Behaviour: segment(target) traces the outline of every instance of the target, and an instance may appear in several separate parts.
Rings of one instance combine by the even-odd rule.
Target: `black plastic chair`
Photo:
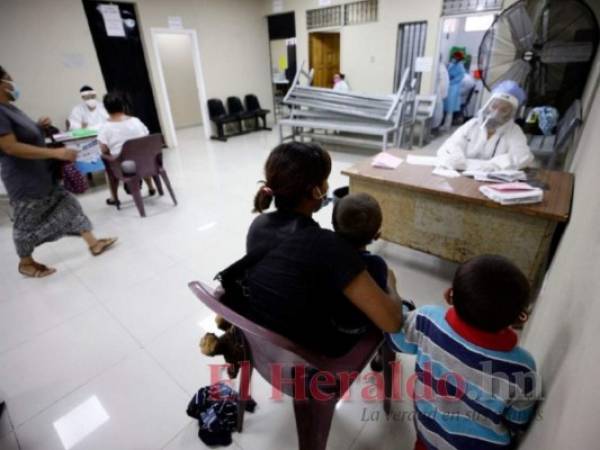
[[[262,108],[256,95],[252,94],[247,94],[244,99],[247,112],[253,113],[256,119],[256,129],[269,130],[271,129],[267,127],[266,119],[266,115],[271,112],[270,110]],[[258,118],[262,119],[263,125],[260,129],[258,126]]]
[[[242,121],[252,119],[256,120],[256,114],[246,111],[239,97],[232,96],[227,98],[227,108],[230,115],[238,117]]]
[[[209,119],[214,122],[217,128],[217,136],[211,136],[211,139],[214,139],[222,141],[227,141],[224,131],[224,125],[231,123],[238,123],[240,131],[242,130],[241,119],[236,115],[228,114],[223,103],[220,99],[208,99]]]

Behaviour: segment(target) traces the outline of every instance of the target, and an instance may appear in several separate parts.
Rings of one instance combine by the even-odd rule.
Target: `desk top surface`
[[[455,178],[447,178],[431,174],[434,167],[408,164],[406,160],[407,155],[417,153],[404,150],[387,150],[392,154],[403,158],[404,162],[395,170],[375,168],[371,166],[372,157],[367,159],[341,172],[351,177],[397,186],[407,189],[435,194],[439,196],[495,208],[500,208],[512,210],[525,214],[546,218],[559,222],[566,222],[569,217],[574,184],[574,177],[570,173],[537,169],[528,170],[528,176],[547,184],[548,189],[544,191],[544,198],[542,202],[536,204],[503,206],[490,200],[479,191],[480,186],[486,184],[463,176]]]

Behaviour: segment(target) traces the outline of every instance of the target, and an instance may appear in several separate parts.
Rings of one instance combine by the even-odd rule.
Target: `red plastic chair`
[[[140,187],[143,178],[152,176],[159,194],[164,195],[162,184],[164,182],[175,205],[177,205],[177,201],[166,171],[163,166],[162,157],[163,138],[161,134],[153,134],[146,136],[126,141],[119,155],[101,155],[105,164],[112,195],[116,198],[119,181],[124,183],[133,197],[137,208],[142,217],[146,216]],[[133,161],[135,165],[135,174],[124,173],[121,164],[125,161]]]
[[[369,362],[383,343],[382,333],[374,328],[368,333],[345,355],[335,358],[324,356],[303,347],[278,334],[259,325],[223,304],[211,288],[197,281],[187,284],[198,299],[213,311],[237,327],[245,340],[251,369],[240,371],[240,391],[242,398],[239,409],[238,428],[241,432],[245,407],[243,394],[248,393],[252,371],[254,368],[272,385],[271,368],[273,364],[281,365],[282,378],[286,380],[294,379],[294,367],[301,365],[334,374],[337,380],[341,373],[361,372]],[[292,383],[286,383],[281,386],[282,392],[294,398],[294,407],[299,445],[299,450],[325,450],[336,403],[343,394],[338,387],[331,392],[335,394],[331,400],[323,401],[312,399],[303,400],[295,398]],[[384,344],[383,351],[385,390],[384,411],[389,414],[391,405],[392,375],[391,363],[396,358],[394,353]]]

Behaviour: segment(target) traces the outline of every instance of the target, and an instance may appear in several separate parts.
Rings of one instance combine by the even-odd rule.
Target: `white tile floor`
[[[40,261],[59,268],[56,275],[42,280],[25,279],[16,272],[17,261],[11,241],[11,224],[5,210],[0,212],[0,397],[7,402],[7,409],[0,421],[0,449],[97,449],[102,450],[205,449],[197,437],[197,425],[184,413],[188,401],[197,389],[209,383],[208,364],[215,361],[201,355],[196,344],[207,329],[213,329],[212,313],[196,301],[185,285],[195,279],[210,282],[217,271],[244,254],[245,233],[252,219],[251,203],[267,153],[277,142],[276,133],[262,132],[231,139],[228,143],[205,142],[201,128],[180,131],[180,148],[166,151],[166,164],[180,204],[174,208],[168,197],[146,199],[148,218],[141,219],[129,197],[120,212],[105,205],[106,189],[103,185],[79,197],[99,235],[119,235],[119,244],[107,254],[93,259],[80,239],[68,238],[40,247],[35,254]],[[367,383],[362,383],[354,389],[353,401],[340,403],[334,418],[328,448],[338,450],[411,449],[414,438],[411,420],[400,413],[412,409],[408,401],[394,405],[395,416],[386,420],[379,402],[362,402],[358,396]],[[291,400],[271,401],[268,384],[255,375],[252,390],[260,406],[254,414],[248,414],[243,434],[234,434],[234,449],[259,450],[296,448],[297,442]],[[433,257],[381,242],[372,246],[396,271],[401,293],[421,304],[441,301],[441,292],[449,282],[454,266]],[[332,151],[334,164],[330,184],[334,188],[348,183],[339,172],[369,153],[345,151]],[[329,227],[331,210],[329,206],[316,215],[321,225]],[[407,376],[411,371],[411,358],[404,358]]]

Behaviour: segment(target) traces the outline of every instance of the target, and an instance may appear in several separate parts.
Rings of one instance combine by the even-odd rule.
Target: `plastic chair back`
[[[245,96],[245,105],[247,110],[250,111],[258,111],[262,109],[258,99],[256,95],[252,94],[249,94]]]
[[[230,115],[235,115],[246,112],[245,111],[241,101],[239,97],[232,96],[227,98],[227,108]]]
[[[121,153],[118,158],[121,162],[126,161],[134,161],[137,175],[141,177],[155,176],[159,174],[159,171],[162,166],[162,145],[163,143],[161,134],[153,134],[143,137],[129,140],[124,143]]]
[[[211,120],[227,115],[223,102],[219,99],[209,99],[208,102],[209,116]]]

